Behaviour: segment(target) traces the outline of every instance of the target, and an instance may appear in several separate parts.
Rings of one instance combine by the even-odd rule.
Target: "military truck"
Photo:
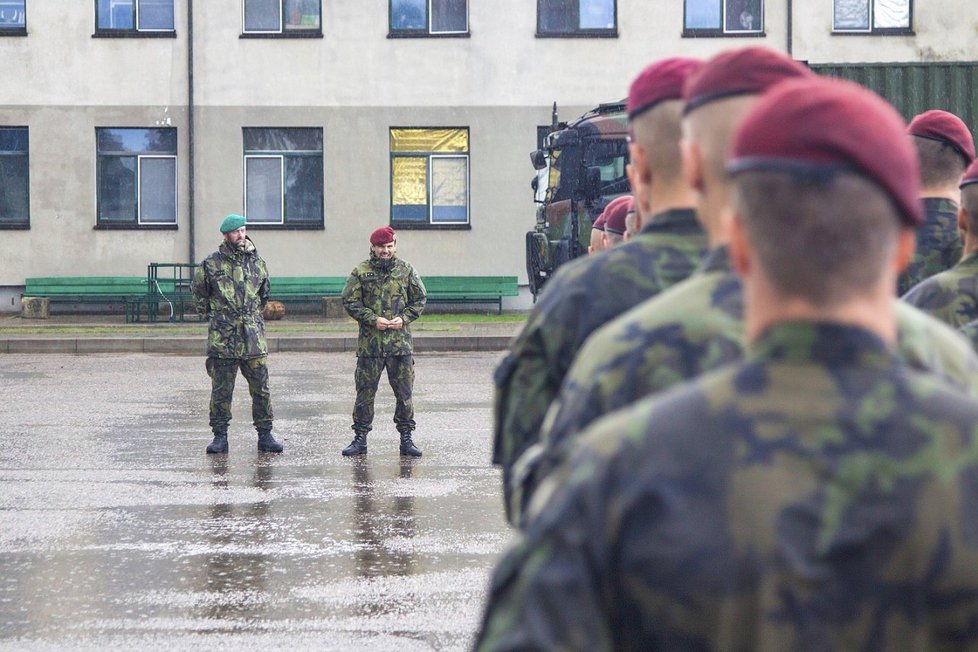
[[[553,107],[551,131],[544,139],[542,148],[531,153],[531,161],[538,174],[531,183],[537,204],[535,228],[526,234],[526,259],[529,287],[535,298],[560,265],[587,253],[592,224],[610,200],[630,191],[625,169],[628,162],[627,133],[627,118],[624,101],[598,105],[571,123],[558,122],[556,102]]]

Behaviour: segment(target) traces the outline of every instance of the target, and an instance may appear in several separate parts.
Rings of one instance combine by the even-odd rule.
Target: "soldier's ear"
[[[724,220],[728,223],[729,243],[729,248],[732,268],[740,278],[746,278],[752,271],[752,252],[746,227],[741,216],[727,208],[728,217]]]
[[[899,231],[896,250],[894,254],[894,268],[897,276],[905,270],[913,256],[916,246],[916,230],[909,228],[904,228]]]
[[[959,232],[963,234],[969,232],[969,228],[968,226],[969,220],[967,211],[963,207],[959,206],[957,213],[957,228]],[[974,235],[978,235],[978,234],[971,234]]]
[[[682,158],[682,168],[685,181],[687,185],[697,193],[702,193],[704,184],[703,179],[703,157],[698,145],[690,140],[684,138],[680,143],[680,147]]]

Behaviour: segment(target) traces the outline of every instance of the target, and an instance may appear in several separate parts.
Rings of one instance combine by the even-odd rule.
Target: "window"
[[[0,0],[0,35],[7,34],[14,34],[21,35],[26,34],[26,0]]]
[[[390,0],[390,35],[395,36],[463,35],[468,33],[468,15],[467,0]]]
[[[538,0],[537,23],[537,36],[617,36],[616,0]]]
[[[244,35],[280,35],[296,37],[307,36],[321,36],[321,0],[243,0],[243,11]]]
[[[128,34],[165,33],[171,35],[174,31],[174,0],[96,0],[96,33],[107,34]]]
[[[465,226],[469,225],[468,192],[469,133],[467,128],[391,128],[390,135],[392,188],[391,225],[411,228]]]
[[[245,176],[245,211],[249,225],[276,225],[297,228],[323,228],[324,212],[323,130],[319,128],[243,128]]]
[[[177,133],[175,128],[146,129],[132,128],[97,128],[96,132],[97,146],[97,224],[104,227],[174,226],[177,219],[177,172],[176,167]]]
[[[912,0],[834,0],[833,13],[833,32],[852,33],[906,34],[911,33],[912,18]]]
[[[0,228],[29,228],[29,178],[28,127],[0,127]]]
[[[684,0],[684,36],[719,36],[735,34],[761,34],[763,30],[763,0]]]

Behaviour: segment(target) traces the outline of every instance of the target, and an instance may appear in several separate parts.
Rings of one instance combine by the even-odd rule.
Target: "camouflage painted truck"
[[[624,101],[599,105],[571,123],[558,123],[555,103],[551,131],[545,138],[541,149],[532,152],[531,159],[537,174],[532,183],[537,205],[535,228],[526,234],[526,259],[529,287],[535,298],[560,265],[587,253],[592,223],[611,199],[630,191],[625,169],[628,161],[627,136],[627,116]]]

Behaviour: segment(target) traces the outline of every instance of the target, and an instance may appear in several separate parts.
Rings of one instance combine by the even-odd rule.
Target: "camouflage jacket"
[[[705,259],[703,267],[693,277],[640,306],[595,332],[577,356],[544,426],[539,445],[527,451],[514,466],[506,501],[514,522],[523,523],[528,517],[524,512],[543,478],[562,463],[578,440],[579,433],[595,419],[742,356],[744,343],[742,290],[739,280],[731,271],[725,249],[718,249]],[[901,301],[893,301],[898,333],[898,355],[912,367],[935,373],[962,390],[978,397],[978,354],[952,328]]]
[[[926,216],[926,223],[918,230],[916,250],[907,268],[898,278],[898,295],[902,296],[924,279],[951,268],[960,260],[962,253],[962,243],[957,227],[957,205],[951,200],[940,198],[925,198],[923,202]]]
[[[495,569],[477,650],[888,650],[974,649],[978,644],[978,529],[972,526],[978,505],[978,405],[932,376],[907,369],[871,332],[841,325],[798,322],[775,325],[760,338],[746,361],[734,363],[595,423],[567,468],[539,490],[552,496],[523,538]]]
[[[904,296],[903,300],[954,327],[958,327],[978,318],[978,251],[965,257],[956,265],[950,269],[930,277],[915,286]]]
[[[398,258],[386,264],[371,253],[370,258],[356,266],[348,278],[342,293],[344,307],[350,316],[359,323],[357,357],[381,357],[413,354],[413,342],[409,324],[421,316],[426,304],[426,290],[419,276],[410,264]],[[377,330],[375,323],[378,317],[391,319],[400,316],[405,324],[402,329]]]
[[[197,312],[209,318],[208,344],[207,355],[211,357],[243,359],[264,356],[267,350],[262,312],[268,300],[269,292],[269,279],[266,265],[249,237],[244,251],[239,251],[224,243],[197,267],[192,284],[192,292]]]
[[[959,331],[971,344],[974,349],[978,352],[978,319],[960,327]]]
[[[635,238],[598,254],[577,259],[561,267],[548,283],[522,331],[513,342],[509,352],[495,372],[494,439],[492,463],[502,465],[506,475],[513,461],[536,439],[545,413],[582,343],[597,328],[639,303],[687,277],[692,273],[706,246],[706,238],[692,210],[670,210],[654,217]]]

